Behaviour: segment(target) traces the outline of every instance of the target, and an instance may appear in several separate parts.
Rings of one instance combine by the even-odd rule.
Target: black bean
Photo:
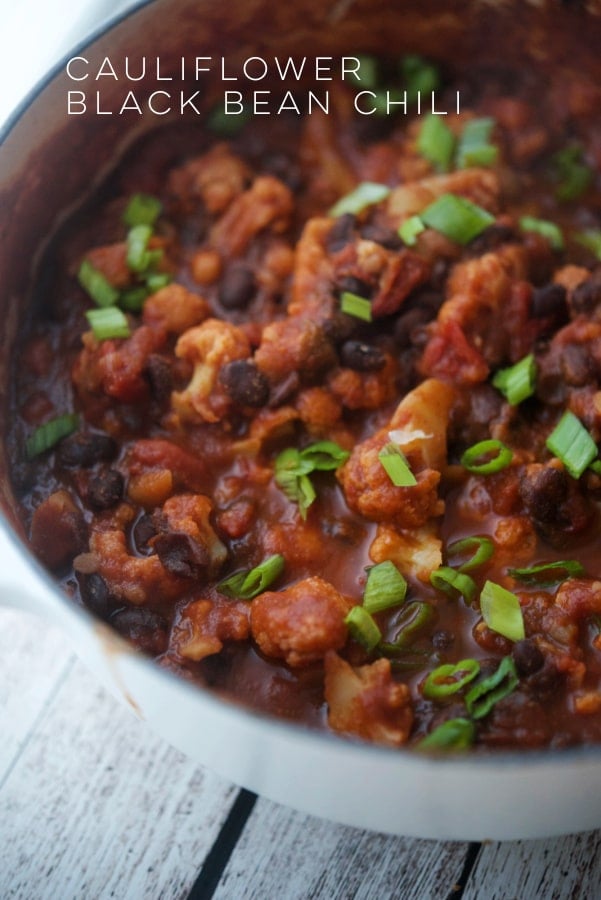
[[[534,641],[530,639],[525,639],[516,642],[513,647],[512,654],[517,671],[520,676],[527,677],[542,669],[545,661],[544,656],[542,652]]]
[[[90,505],[97,509],[107,509],[116,505],[121,499],[123,495],[124,483],[124,479],[121,473],[114,469],[106,469],[90,477],[87,488],[87,498]]]
[[[146,365],[146,372],[154,397],[160,402],[165,402],[169,400],[173,389],[173,380],[171,364],[168,359],[158,354],[151,354],[148,358]]]
[[[209,562],[209,554],[205,547],[196,542],[187,534],[183,532],[167,532],[158,536],[154,542],[154,548],[162,564],[169,572],[180,577],[191,578],[198,577],[207,566]]]
[[[390,250],[399,250],[403,248],[403,243],[397,232],[384,226],[369,224],[363,227],[361,234],[363,239],[372,241]]]
[[[402,348],[408,347],[413,343],[416,336],[416,332],[426,324],[432,317],[429,309],[422,309],[416,308],[409,311],[397,319],[394,328],[394,335],[396,344]]]
[[[157,655],[165,651],[167,642],[167,625],[163,617],[145,608],[129,608],[117,611],[111,618],[111,623],[117,631],[144,652]]]
[[[542,287],[535,289],[532,296],[531,309],[532,316],[536,318],[544,318],[551,317],[567,321],[568,316],[567,297],[566,289],[562,285],[551,283]]]
[[[143,514],[136,522],[132,530],[132,537],[137,551],[148,550],[148,541],[157,534],[157,528],[152,517],[147,514]]]
[[[346,292],[349,292],[364,298],[370,299],[374,289],[365,281],[354,276],[347,275],[339,278],[336,283],[336,288],[339,294]]]
[[[60,464],[71,467],[89,467],[100,461],[105,461],[114,458],[117,452],[117,444],[109,435],[91,432],[79,432],[64,439],[59,445],[57,454]]]
[[[527,511],[536,522],[552,524],[556,521],[559,507],[564,503],[568,494],[568,477],[565,471],[551,466],[541,466],[534,464],[527,468],[520,481],[519,491]]]
[[[594,270],[591,276],[575,288],[571,295],[570,303],[573,309],[577,313],[592,313],[601,303],[601,268]]]
[[[270,388],[268,379],[257,367],[254,362],[247,360],[236,360],[225,365],[220,372],[219,379],[231,399],[236,403],[244,406],[257,407],[265,406],[269,398]]]
[[[498,224],[493,224],[480,233],[478,236],[469,243],[469,250],[475,255],[480,255],[493,250],[505,243],[516,240],[516,232],[509,226],[500,223]]]
[[[254,274],[251,269],[246,266],[240,265],[227,269],[221,283],[219,290],[219,301],[224,308],[229,309],[240,309],[246,307],[254,296],[256,289],[256,283]]]
[[[358,320],[353,317],[339,311],[335,311],[330,317],[324,321],[322,325],[325,335],[332,343],[336,345],[349,338],[357,328]]]
[[[355,224],[355,216],[349,212],[336,218],[327,236],[326,242],[329,253],[335,253],[341,250],[353,239]]]
[[[97,572],[92,574],[82,575],[79,577],[80,589],[82,598],[86,606],[97,615],[102,618],[107,618],[114,609],[114,606],[109,589],[104,579]]]
[[[356,340],[348,340],[342,346],[340,352],[340,358],[343,366],[359,371],[377,371],[383,368],[386,363],[386,357],[382,350],[378,347]]]

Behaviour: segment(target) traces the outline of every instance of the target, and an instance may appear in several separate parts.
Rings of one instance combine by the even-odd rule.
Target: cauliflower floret
[[[133,331],[132,336],[124,340],[119,339],[98,341],[92,332],[85,332],[82,338],[83,348],[73,366],[72,377],[73,383],[82,395],[102,392],[122,402],[129,403],[137,402],[148,395],[149,385],[145,372],[150,356],[164,347],[166,335],[163,329],[142,325]]]
[[[228,555],[226,549],[211,526],[209,519],[213,507],[208,497],[194,494],[182,494],[169,498],[163,506],[161,519],[166,524],[161,534],[152,542],[164,566],[176,574],[194,576],[198,567],[207,568],[209,575],[216,575]]]
[[[407,742],[413,722],[413,713],[409,688],[404,684],[395,683],[392,679],[390,661],[385,659],[355,669],[333,652],[329,652],[325,659],[325,698],[328,705],[328,721],[331,728],[337,731],[389,746],[401,746]]]
[[[327,239],[337,220],[333,218],[312,218],[306,224],[297,245],[291,291],[291,297],[288,307],[288,312],[291,317],[304,316],[319,324],[327,320],[335,309],[336,303],[332,289],[332,284],[334,277],[334,266],[331,255],[327,248]]]
[[[330,391],[322,387],[314,387],[306,389],[298,394],[295,405],[298,410],[300,418],[306,427],[310,434],[320,436],[329,434],[340,419],[342,414],[342,408],[340,402],[334,397]]]
[[[249,606],[241,602],[231,602],[220,604],[207,599],[201,599],[187,604],[184,608],[178,622],[173,628],[170,639],[170,648],[179,656],[189,660],[198,661],[220,652],[225,641],[244,640],[249,637]]]
[[[418,457],[421,465],[440,470],[446,466],[447,444],[447,429],[450,410],[456,397],[456,392],[451,386],[435,379],[430,379],[423,382],[404,397],[393,414],[388,431],[389,437],[407,456]]]
[[[157,556],[141,557],[131,556],[128,551],[124,531],[112,529],[94,532],[90,539],[90,554],[84,554],[87,572],[94,571],[99,573],[107,584],[112,594],[135,605],[142,605],[149,602],[174,601],[182,591],[185,583],[179,578],[166,570]],[[74,567],[78,568],[77,558]]]
[[[385,203],[387,216],[392,226],[398,228],[404,220],[423,211],[427,206],[440,196],[446,193],[457,194],[494,213],[498,209],[499,181],[497,174],[489,169],[470,168],[447,174],[434,176],[394,188]]]
[[[250,188],[233,200],[226,211],[213,227],[210,234],[210,243],[225,259],[237,257],[243,254],[255,236],[268,229],[273,233],[282,233],[288,228],[294,209],[294,198],[289,188],[274,176],[261,176],[256,178]]]
[[[146,324],[158,326],[171,333],[180,334],[198,324],[208,317],[210,310],[208,302],[200,296],[188,290],[184,286],[174,283],[166,286],[150,296],[145,302],[143,312],[143,320]]]
[[[284,659],[291,667],[302,667],[323,658],[327,651],[341,648],[346,641],[347,629],[344,618],[353,604],[350,599],[342,595],[329,583],[318,577],[309,577],[280,592],[266,592],[260,595],[252,602],[251,615],[251,628],[253,637],[265,655]]]
[[[261,343],[255,354],[255,361],[259,369],[272,381],[276,382],[293,373],[298,372],[306,378],[316,377],[323,369],[332,365],[336,359],[335,352],[323,329],[308,318],[293,317],[275,321],[266,326],[262,335]]]
[[[173,171],[169,177],[168,187],[171,194],[176,197],[186,211],[192,212],[200,199],[209,214],[221,214],[235,198],[243,192],[251,176],[248,166],[238,157],[232,153],[227,144],[221,143],[216,145],[207,153],[191,160]]]
[[[401,401],[388,426],[356,446],[349,459],[337,474],[349,506],[355,511],[372,520],[391,522],[398,527],[411,529],[422,526],[431,518],[442,514],[444,506],[437,493],[441,470],[446,466],[446,435],[449,412],[455,397],[455,389],[444,383],[431,379],[421,384]],[[401,487],[394,485],[379,459],[380,452],[390,442],[399,446],[407,458],[417,482],[415,486]]]
[[[175,350],[176,355],[191,362],[194,366],[193,376],[187,387],[182,392],[174,392],[172,396],[172,407],[181,419],[196,422],[217,422],[227,414],[231,403],[218,380],[219,370],[226,364],[235,360],[247,359],[250,355],[250,345],[247,337],[243,330],[227,322],[211,318],[199,325],[186,331],[178,340]]]
[[[377,409],[394,399],[396,395],[396,386],[395,381],[398,369],[397,364],[391,356],[386,354],[384,367],[376,371],[360,372],[349,368],[341,367],[335,369],[328,377],[328,387],[334,397],[344,406],[349,409]]]
[[[431,523],[427,524],[410,532],[398,530],[385,524],[380,524],[377,529],[376,536],[370,547],[369,552],[370,557],[375,564],[388,560],[392,561],[406,576],[414,578],[429,584],[430,574],[442,565],[442,542],[437,533],[435,528]]]

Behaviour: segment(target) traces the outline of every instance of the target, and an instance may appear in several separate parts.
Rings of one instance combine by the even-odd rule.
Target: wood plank
[[[35,616],[11,610],[0,609],[0,717],[2,740],[0,744],[0,786],[6,773],[14,762],[35,723],[60,680],[65,677],[75,658],[66,638],[58,630]]]
[[[601,870],[601,830],[582,834],[544,840],[494,843],[484,845],[468,880],[462,900],[477,900],[484,897],[488,900],[509,900],[515,898],[543,898],[547,900],[567,900],[571,898],[595,898],[600,896]]]
[[[468,846],[464,843],[442,842],[399,838],[338,825],[293,811],[265,800],[258,800],[214,895],[214,900],[256,900],[273,897],[283,900],[299,900],[310,897],[331,900],[381,900],[393,897],[397,900],[448,898],[461,874]]]
[[[151,733],[148,727],[110,697],[79,662],[74,662],[58,682],[43,711],[38,710],[43,690],[31,690],[26,701],[38,711],[35,723],[0,792],[0,830],[1,836],[0,897],[27,900],[38,898],[110,897],[115,898],[185,898],[238,792],[232,785],[198,766]],[[13,659],[13,685],[22,686],[31,676],[31,660],[22,658],[20,675]],[[34,625],[29,639],[37,644],[37,631]],[[0,713],[0,729],[4,724],[6,711]],[[6,667],[0,662],[0,678]]]

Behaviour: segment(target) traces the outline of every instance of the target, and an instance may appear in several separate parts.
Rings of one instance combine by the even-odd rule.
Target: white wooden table
[[[601,832],[534,842],[471,844],[396,838],[336,825],[291,811],[241,790],[182,756],[100,688],[58,631],[32,616],[0,609],[0,898],[26,900],[171,900],[189,898],[196,900],[298,900],[302,898],[392,900],[539,898],[595,899],[601,896]]]

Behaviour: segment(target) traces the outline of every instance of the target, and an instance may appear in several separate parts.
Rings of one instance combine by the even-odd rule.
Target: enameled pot
[[[162,76],[180,71],[181,61],[210,56],[217,64],[202,83],[196,103],[203,112],[219,94],[221,56],[236,70],[246,58],[305,54],[330,56],[390,49],[426,53],[462,68],[472,59],[532,60],[577,53],[580,66],[590,67],[591,79],[599,79],[600,13],[598,5],[500,3],[388,3],[383,0],[341,0],[272,5],[266,0],[224,4],[217,0],[160,0],[139,7],[71,56],[79,58],[68,74],[64,64],[55,70],[6,127],[0,147],[0,316],[3,323],[0,375],[2,429],[5,433],[10,353],[20,318],[24,315],[42,246],[52,232],[138,134],[160,123],[145,103],[157,84],[156,56],[160,56]],[[472,840],[542,837],[601,827],[601,748],[438,758],[353,743],[255,714],[176,678],[136,653],[105,625],[70,603],[30,553],[16,517],[4,449],[0,483],[1,603],[29,610],[62,627],[71,637],[79,654],[107,687],[168,741],[214,771],[266,797],[339,822],[392,833],[430,838]],[[102,78],[102,109],[95,108],[95,76],[107,56],[118,73],[125,57],[151,60],[146,78],[134,85],[145,114],[115,114],[132,85],[120,78]],[[88,112],[68,115],[67,92],[84,90]],[[161,125],[182,115],[176,109],[159,117]]]

